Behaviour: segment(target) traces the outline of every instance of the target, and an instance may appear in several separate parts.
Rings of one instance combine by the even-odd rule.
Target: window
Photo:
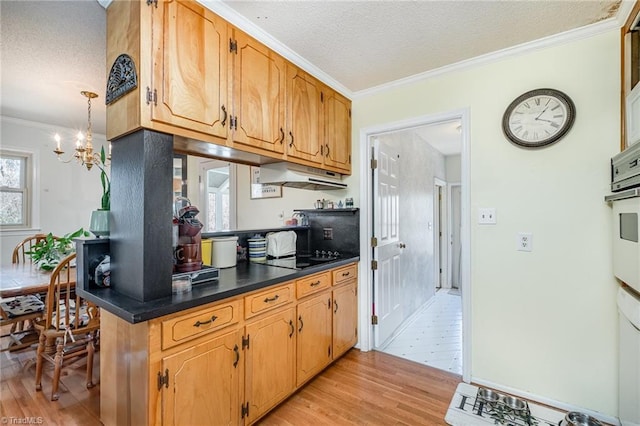
[[[31,153],[7,150],[0,150],[0,226],[2,230],[18,228],[26,228],[31,226],[31,198],[32,184],[31,180],[33,164]]]
[[[202,163],[204,189],[206,202],[205,209],[206,220],[204,225],[206,232],[218,231],[231,229],[230,182],[230,164],[218,161]]]

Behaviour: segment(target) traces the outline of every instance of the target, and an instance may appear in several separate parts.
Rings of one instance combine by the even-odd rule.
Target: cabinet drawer
[[[314,293],[331,286],[331,275],[328,271],[327,273],[314,275],[312,276],[303,278],[296,281],[296,292],[297,298],[301,298]]]
[[[282,285],[265,291],[250,295],[245,297],[245,318],[249,318],[287,304],[292,302],[294,298],[294,283],[292,282],[285,285]]]
[[[333,286],[338,285],[352,279],[357,278],[357,265],[355,263],[333,271]]]
[[[241,307],[240,300],[234,300],[217,306],[167,320],[162,322],[162,349],[164,350],[174,346],[193,339],[216,331],[239,322],[241,314],[240,311]]]

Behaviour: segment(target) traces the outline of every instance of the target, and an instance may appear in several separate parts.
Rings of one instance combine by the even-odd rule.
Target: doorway
[[[410,252],[419,248],[421,244],[405,240],[413,235],[403,235],[402,224],[414,224],[423,220],[419,215],[410,220],[397,220],[401,225],[396,243],[400,250],[396,262],[400,265],[395,276],[387,274],[383,278],[374,270],[369,272],[369,265],[379,267],[377,248],[371,246],[370,242],[375,235],[377,215],[375,208],[378,202],[378,183],[375,174],[368,170],[361,170],[361,205],[370,207],[362,218],[363,222],[361,229],[361,268],[366,268],[362,273],[360,307],[360,329],[369,331],[361,334],[360,346],[363,351],[378,348],[389,342],[377,333],[375,322],[380,320],[377,309],[386,303],[384,299],[385,293],[378,285],[383,279],[396,279],[399,287],[403,289],[414,282],[403,279],[402,275],[410,269],[411,262],[403,262],[402,258],[411,258]],[[422,127],[442,123],[457,122],[462,146],[460,154],[461,210],[462,214],[461,227],[462,248],[460,257],[462,300],[462,363],[463,380],[469,381],[470,342],[469,335],[470,328],[469,319],[470,305],[468,287],[469,218],[464,213],[468,207],[468,110],[461,110],[368,128],[361,131],[361,164],[368,164],[375,139],[386,138],[395,133],[404,132],[411,134]],[[411,197],[403,197],[401,188],[399,192],[400,214],[427,210],[437,214],[436,209],[444,217],[447,213],[442,213],[446,204],[439,206],[434,205],[433,197],[421,207],[410,205]],[[449,271],[446,278],[439,280],[434,267],[427,274],[434,295],[436,282],[448,282]],[[439,233],[449,220],[442,220],[441,226],[437,226],[433,215],[422,229],[429,229],[432,234],[437,227]],[[448,195],[447,186],[442,182],[435,186],[432,178],[428,184],[430,192],[438,191]],[[416,180],[411,177],[400,176],[401,185],[414,185]],[[424,303],[412,307],[411,313],[404,316],[404,324],[411,315],[415,316]],[[446,258],[446,266],[450,261],[449,250],[439,250]],[[445,232],[443,236],[449,236],[450,232]],[[432,239],[433,245],[440,243]],[[422,234],[422,242],[427,241]],[[450,238],[444,238],[446,244]],[[422,186],[427,182],[421,181]],[[413,299],[405,302],[412,303]]]

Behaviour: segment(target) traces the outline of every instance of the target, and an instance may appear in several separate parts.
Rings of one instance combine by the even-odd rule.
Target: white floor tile
[[[461,335],[462,323],[461,300],[459,292],[451,292],[447,290],[441,290],[436,293],[434,301],[408,324],[403,324],[403,331],[391,341],[387,345],[382,351],[387,353],[458,374],[462,374],[462,339]]]

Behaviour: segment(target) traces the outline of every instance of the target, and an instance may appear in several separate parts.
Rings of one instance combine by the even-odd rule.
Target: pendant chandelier
[[[61,148],[61,138],[58,133],[54,137],[56,143],[56,147],[53,151],[57,156],[58,160],[68,163],[75,159],[79,164],[86,166],[89,171],[95,163],[102,169],[111,159],[111,147],[109,144],[109,152],[107,158],[101,158],[100,152],[94,152],[92,140],[91,105],[91,100],[98,97],[97,93],[86,91],[79,92],[87,98],[88,106],[88,121],[86,137],[78,131],[74,152],[72,156],[68,160],[64,160],[61,156],[65,153]]]

